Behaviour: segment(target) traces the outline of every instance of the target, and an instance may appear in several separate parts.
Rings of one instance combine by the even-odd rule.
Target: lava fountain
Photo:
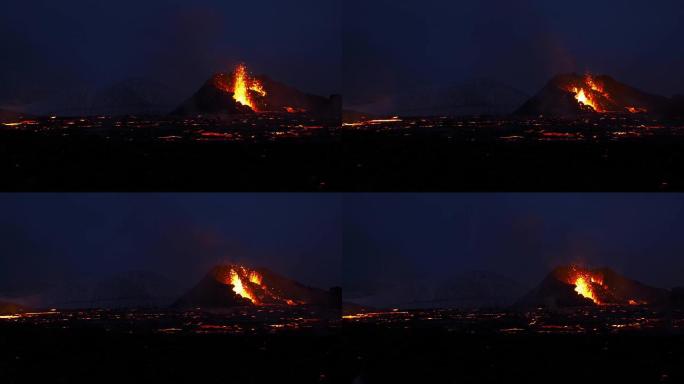
[[[232,91],[234,100],[242,105],[250,107],[252,110],[257,111],[256,104],[251,93],[255,93],[261,96],[266,96],[266,92],[262,84],[248,73],[247,67],[243,64],[239,64],[235,69],[233,73]]]
[[[248,300],[255,305],[283,304],[292,305],[305,304],[302,301],[290,298],[283,297],[282,293],[272,287],[270,287],[265,283],[263,275],[257,271],[240,265],[231,265],[222,270],[217,277],[223,284],[232,285],[232,291],[239,296]]]
[[[251,289],[247,288],[245,283],[243,284],[242,278],[238,272],[235,268],[231,268],[230,273],[230,282],[233,286],[233,291],[238,295],[251,301],[252,303],[257,304],[257,300]],[[251,272],[255,274],[257,272]]]
[[[567,283],[575,286],[575,292],[584,297],[591,300],[598,305],[602,304],[597,293],[597,289],[607,289],[604,283],[603,278],[600,274],[580,269],[576,267],[573,267],[569,274]]]
[[[568,91],[574,94],[576,101],[582,105],[591,109],[596,112],[605,112],[606,110],[601,104],[600,99],[610,100],[610,95],[604,91],[604,85],[594,80],[594,78],[589,74],[584,76],[583,81],[579,84],[572,84],[567,87]]]

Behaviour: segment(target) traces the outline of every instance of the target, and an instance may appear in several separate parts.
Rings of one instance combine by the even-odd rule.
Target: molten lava
[[[567,87],[567,90],[575,95],[575,99],[582,105],[590,108],[596,112],[606,112],[606,109],[602,106],[600,101],[601,99],[610,100],[610,95],[604,91],[604,85],[594,80],[590,74],[585,75],[585,76],[580,84],[572,84]]]
[[[567,283],[575,286],[575,292],[582,296],[591,300],[597,304],[602,304],[597,293],[597,289],[607,289],[603,282],[603,278],[600,274],[594,273],[574,267],[569,275]]]
[[[233,76],[232,90],[234,100],[243,105],[251,108],[252,110],[257,111],[256,103],[253,99],[252,93],[255,93],[261,96],[266,96],[266,92],[261,83],[256,79],[249,75],[247,68],[244,64],[239,64],[234,71]]]
[[[596,102],[595,102],[587,96],[584,89],[573,88],[573,93],[575,93],[575,97],[578,102],[586,106],[588,106],[598,112],[599,108]]]
[[[254,271],[251,271],[249,274],[249,281],[254,284],[258,285],[262,285],[263,278],[262,277],[260,274]]]
[[[238,273],[235,269],[230,269],[230,282],[233,286],[233,291],[237,294],[244,298],[249,299],[252,303],[257,304],[257,301],[254,295],[250,290],[246,288],[242,281],[242,279]]]
[[[594,293],[591,286],[591,281],[587,281],[584,276],[579,276],[574,283],[576,287],[575,290],[578,294],[590,299],[599,305],[599,302]]]
[[[263,275],[255,270],[236,265],[228,266],[216,276],[223,284],[232,285],[232,291],[243,298],[247,299],[254,305],[280,304],[295,305],[304,304],[304,302],[288,298],[284,298],[281,293],[276,293],[279,291],[268,286],[264,281]]]

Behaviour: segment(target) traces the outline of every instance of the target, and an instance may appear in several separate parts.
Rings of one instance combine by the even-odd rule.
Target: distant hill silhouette
[[[92,86],[76,86],[58,90],[17,107],[21,110],[36,116],[101,116],[154,115],[165,115],[169,113],[176,103],[169,88],[163,84],[158,82],[141,78],[129,78],[105,86],[96,88]]]
[[[175,283],[165,277],[154,272],[146,271],[130,271],[115,274],[110,276],[94,278],[92,277],[79,280],[67,280],[41,288],[39,291],[27,294],[21,301],[35,308],[81,309],[98,308],[112,309],[123,308],[152,308],[167,307],[177,298],[178,290]]]
[[[390,115],[411,116],[457,116],[480,115],[506,115],[511,113],[523,103],[529,96],[523,92],[500,82],[486,79],[480,79],[458,84],[429,86],[405,90],[398,93],[366,102],[345,106],[353,110],[374,115],[386,116]]]
[[[434,295],[434,302],[438,307],[459,308],[507,307],[514,303],[525,291],[525,287],[516,281],[496,273],[485,271],[471,271],[473,272],[464,273],[447,280],[438,286]]]
[[[176,100],[170,99],[170,92],[168,88],[162,84],[144,79],[136,78],[130,78],[111,85],[95,92],[90,101],[89,110],[89,115],[105,115],[109,116],[132,115],[166,115],[173,107]]]
[[[510,306],[525,292],[526,287],[512,279],[497,273],[486,271],[466,271],[439,281],[433,279],[407,280],[395,285],[381,286],[369,292],[358,292],[347,297],[345,299],[361,307],[414,309],[423,308],[454,308],[463,309],[486,308],[501,308]]]
[[[342,98],[338,95],[333,95],[326,97],[315,95],[301,91],[295,88],[274,80],[267,76],[263,75],[255,77],[262,82],[267,93],[266,96],[260,99],[260,110],[280,112],[290,109],[317,116],[332,118],[341,118],[342,112]]]

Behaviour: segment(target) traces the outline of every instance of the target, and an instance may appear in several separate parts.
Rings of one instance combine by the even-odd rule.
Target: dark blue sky
[[[438,282],[477,269],[505,275],[529,287],[536,285],[554,266],[576,262],[592,266],[607,266],[638,280],[661,287],[684,286],[684,195],[674,194],[396,194],[375,195],[359,194],[345,196],[343,227],[345,247],[343,265],[344,286],[352,290],[373,289],[378,282],[395,282],[400,279],[432,279]]]
[[[684,93],[684,45],[680,42],[684,34],[684,2],[677,0],[580,0],[570,1],[528,0],[512,1],[504,0],[453,1],[431,0],[344,0],[343,67],[344,95],[352,104],[406,89],[426,85],[463,82],[475,78],[485,78],[495,80],[529,93],[537,92],[554,74],[570,71],[604,73],[648,91],[670,96],[675,93]]]
[[[263,266],[307,284],[324,288],[340,284],[341,241],[340,202],[336,195],[310,194],[87,194],[0,194],[0,295],[14,289],[32,290],[61,280],[106,277],[132,271],[151,271],[171,279],[183,286],[193,285],[214,265],[221,262],[238,262],[253,266]]]
[[[27,1],[5,0],[0,7],[0,43],[4,50],[0,63],[0,102],[19,97],[35,98],[61,87],[104,85],[130,78],[150,79],[166,84],[181,98],[186,98],[200,86],[212,73],[229,68],[238,61],[245,61],[255,73],[262,73],[306,91],[327,95],[340,92],[341,63],[340,0],[267,0],[242,2],[219,0],[68,0],[64,1],[36,0]]]

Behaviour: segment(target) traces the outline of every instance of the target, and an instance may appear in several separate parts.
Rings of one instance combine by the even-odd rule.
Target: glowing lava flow
[[[597,105],[593,101],[588,98],[584,90],[584,89],[573,88],[573,93],[575,93],[575,97],[578,102],[586,106],[588,106],[595,110],[597,110]]]
[[[240,64],[236,68],[233,75],[233,84],[232,91],[234,100],[243,105],[248,106],[257,112],[256,104],[252,98],[250,92],[255,92],[262,96],[266,96],[266,93],[262,85],[258,80],[251,78],[244,64]]]
[[[602,84],[596,82],[591,75],[587,74],[584,78],[582,84],[578,85],[570,85],[567,90],[573,93],[577,102],[592,109],[596,112],[605,112],[604,108],[602,108],[598,101],[599,96],[610,100],[610,96],[605,92]]]
[[[256,270],[238,265],[231,265],[217,271],[215,276],[221,283],[232,286],[232,291],[237,295],[248,300],[255,305],[279,305],[286,304],[292,306],[306,303],[303,301],[291,298],[283,297],[283,293],[267,285],[264,281],[264,276]]]
[[[243,283],[241,278],[238,273],[235,269],[230,269],[230,282],[233,286],[233,291],[240,296],[249,300],[253,303],[258,304],[256,299],[250,290],[246,289]],[[256,274],[256,271],[251,273]]]
[[[580,276],[575,282],[575,292],[586,298],[590,299],[596,303],[599,304],[598,300],[595,296],[590,284],[592,283],[586,280],[585,276]]]
[[[262,284],[262,276],[258,273],[254,271],[251,271],[249,275],[249,281],[254,284],[261,286]]]
[[[575,286],[575,292],[582,296],[591,300],[597,304],[602,304],[597,294],[595,288],[600,287],[605,288],[602,276],[586,271],[573,268],[572,273],[570,274],[568,283]]]

